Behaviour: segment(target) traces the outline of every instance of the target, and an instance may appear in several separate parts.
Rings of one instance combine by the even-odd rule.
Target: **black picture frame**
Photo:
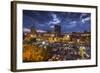
[[[11,4],[11,71],[16,72],[26,71],[30,71],[45,70],[60,69],[64,69],[77,68],[92,67],[96,67],[98,64],[98,52],[97,45],[98,47],[97,43],[98,37],[97,38],[98,34],[98,30],[97,32],[98,28],[97,30],[98,25],[97,24],[98,20],[97,16],[98,18],[98,12],[97,14],[98,10],[98,7],[97,6],[83,5],[79,5],[69,4],[65,4],[51,3],[36,2],[19,1],[12,1]],[[96,44],[95,47],[96,45],[95,49],[96,55],[95,60],[95,64],[91,65],[86,65],[82,66],[84,65],[80,66],[72,66],[58,67],[44,68],[37,68],[33,69],[35,68],[27,69],[17,69],[17,59],[16,61],[17,57],[17,29],[18,31],[17,26],[17,4],[23,4],[34,5],[38,5],[51,6],[55,6],[62,7],[62,6],[66,7],[70,7],[83,8],[89,8],[97,10],[96,11],[95,15],[96,13],[95,17],[96,15],[95,20],[96,20],[95,27],[96,25],[95,32],[96,39],[95,42]]]

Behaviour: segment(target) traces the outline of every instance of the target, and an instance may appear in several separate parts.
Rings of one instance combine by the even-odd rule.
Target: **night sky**
[[[28,29],[32,26],[33,26],[37,29],[36,30],[48,31],[52,31],[54,29],[54,25],[60,25],[61,27],[61,31],[62,33],[75,32],[79,32],[90,31],[91,27],[91,14],[89,13],[84,13],[70,12],[62,12],[48,11],[41,11],[27,10],[23,10],[23,27],[24,29]]]

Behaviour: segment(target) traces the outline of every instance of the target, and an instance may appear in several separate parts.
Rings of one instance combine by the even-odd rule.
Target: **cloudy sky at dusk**
[[[89,13],[83,13],[69,12],[61,12],[47,11],[39,11],[27,10],[23,10],[23,28],[27,28],[28,29],[32,26],[33,26],[38,30],[48,31],[52,31],[54,29],[54,25],[60,25],[61,27],[61,32],[77,32],[90,31],[91,27],[91,14]]]

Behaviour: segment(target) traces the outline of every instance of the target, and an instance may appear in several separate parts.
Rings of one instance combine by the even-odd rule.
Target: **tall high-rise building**
[[[61,34],[61,26],[59,25],[55,25],[54,30],[54,31],[57,37],[58,36]]]
[[[35,34],[36,32],[35,25],[32,25],[31,28],[31,33]]]

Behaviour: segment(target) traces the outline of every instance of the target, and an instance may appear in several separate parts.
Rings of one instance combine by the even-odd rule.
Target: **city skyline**
[[[83,13],[69,12],[62,12],[48,11],[39,11],[27,10],[23,10],[23,27],[24,31],[26,28],[27,30],[32,26],[34,26],[36,30],[39,30],[47,32],[47,31],[51,31],[53,30],[55,25],[60,25],[61,27],[61,31],[62,33],[65,32],[63,33],[68,32],[80,32],[89,31],[90,33],[91,29],[90,31],[91,27],[91,14],[89,13]]]

